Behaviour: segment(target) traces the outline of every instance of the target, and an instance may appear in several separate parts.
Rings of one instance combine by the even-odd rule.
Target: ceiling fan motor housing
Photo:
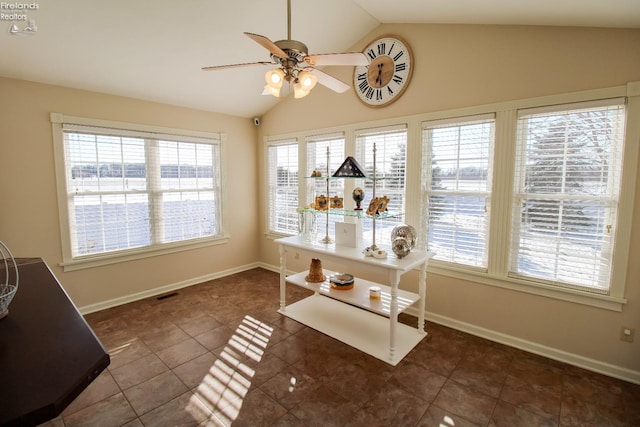
[[[284,58],[271,54],[271,59],[277,63],[280,63],[285,74],[284,79],[288,81],[296,80],[299,70],[298,64],[303,62],[308,52],[307,46],[303,43],[295,40],[280,40],[275,42],[275,45],[287,54],[287,58]]]
[[[276,46],[277,46],[281,49],[288,55],[290,59],[295,60],[297,63],[302,62],[308,53],[308,49],[306,45],[300,41],[292,40],[280,40],[275,42]],[[282,59],[272,54],[271,56],[274,60],[278,61]]]

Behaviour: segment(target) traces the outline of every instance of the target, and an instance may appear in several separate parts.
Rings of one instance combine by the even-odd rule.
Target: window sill
[[[521,279],[500,277],[483,272],[472,271],[448,266],[435,262],[430,262],[428,268],[428,272],[431,273],[477,283],[531,294],[599,308],[618,312],[622,311],[623,306],[627,303],[627,299],[603,295],[593,294],[577,290],[555,287]]]
[[[229,243],[229,236],[225,236],[220,237],[194,240],[186,242],[177,242],[154,247],[149,247],[132,250],[120,251],[113,253],[90,256],[74,259],[60,263],[64,272],[68,272],[78,270],[96,267],[163,255],[194,249]]]
[[[288,237],[296,235],[296,233],[287,233],[279,232],[269,231],[264,234],[266,238],[270,240],[274,240],[279,238]]]

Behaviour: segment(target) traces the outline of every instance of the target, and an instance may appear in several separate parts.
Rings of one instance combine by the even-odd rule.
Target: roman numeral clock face
[[[363,51],[369,61],[369,66],[356,66],[354,70],[354,89],[359,99],[368,106],[375,107],[380,107],[388,105],[400,97],[408,85],[413,71],[413,60],[411,51],[407,43],[394,36],[385,36],[374,41]]]

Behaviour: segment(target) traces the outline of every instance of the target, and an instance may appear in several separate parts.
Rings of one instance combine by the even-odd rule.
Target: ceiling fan
[[[262,35],[247,32],[243,33],[262,46],[270,52],[271,62],[258,62],[202,67],[206,71],[249,66],[268,66],[279,65],[274,69],[267,71],[265,75],[266,84],[262,93],[264,96],[270,94],[276,97],[281,96],[281,89],[284,81],[294,84],[294,98],[301,98],[309,94],[317,82],[338,93],[342,93],[348,90],[350,86],[314,67],[317,66],[347,66],[368,65],[369,63],[365,55],[360,52],[317,54],[309,55],[307,47],[304,43],[291,39],[291,0],[287,0],[287,10],[288,28],[287,39],[274,42]]]

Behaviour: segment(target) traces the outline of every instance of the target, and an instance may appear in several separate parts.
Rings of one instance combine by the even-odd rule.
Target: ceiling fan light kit
[[[304,43],[291,39],[291,0],[287,0],[288,30],[288,39],[274,42],[262,35],[247,32],[243,33],[269,51],[272,62],[258,62],[215,66],[203,67],[206,71],[258,65],[274,65],[278,67],[265,72],[265,84],[262,94],[281,97],[281,89],[284,81],[294,85],[294,98],[301,98],[309,94],[314,87],[318,83],[338,93],[342,93],[348,90],[350,86],[322,71],[314,66],[349,66],[368,65],[369,63],[363,52],[321,54],[309,55],[307,47]]]
[[[317,78],[311,73],[307,71],[303,70],[298,73],[296,80],[295,78],[294,91],[294,98],[301,98],[309,94],[312,89],[314,88],[317,83]]]
[[[267,71],[265,75],[265,80],[267,84],[265,85],[263,94],[270,94],[276,97],[280,97],[280,90],[283,84],[285,77],[283,70],[279,69],[275,69]]]

